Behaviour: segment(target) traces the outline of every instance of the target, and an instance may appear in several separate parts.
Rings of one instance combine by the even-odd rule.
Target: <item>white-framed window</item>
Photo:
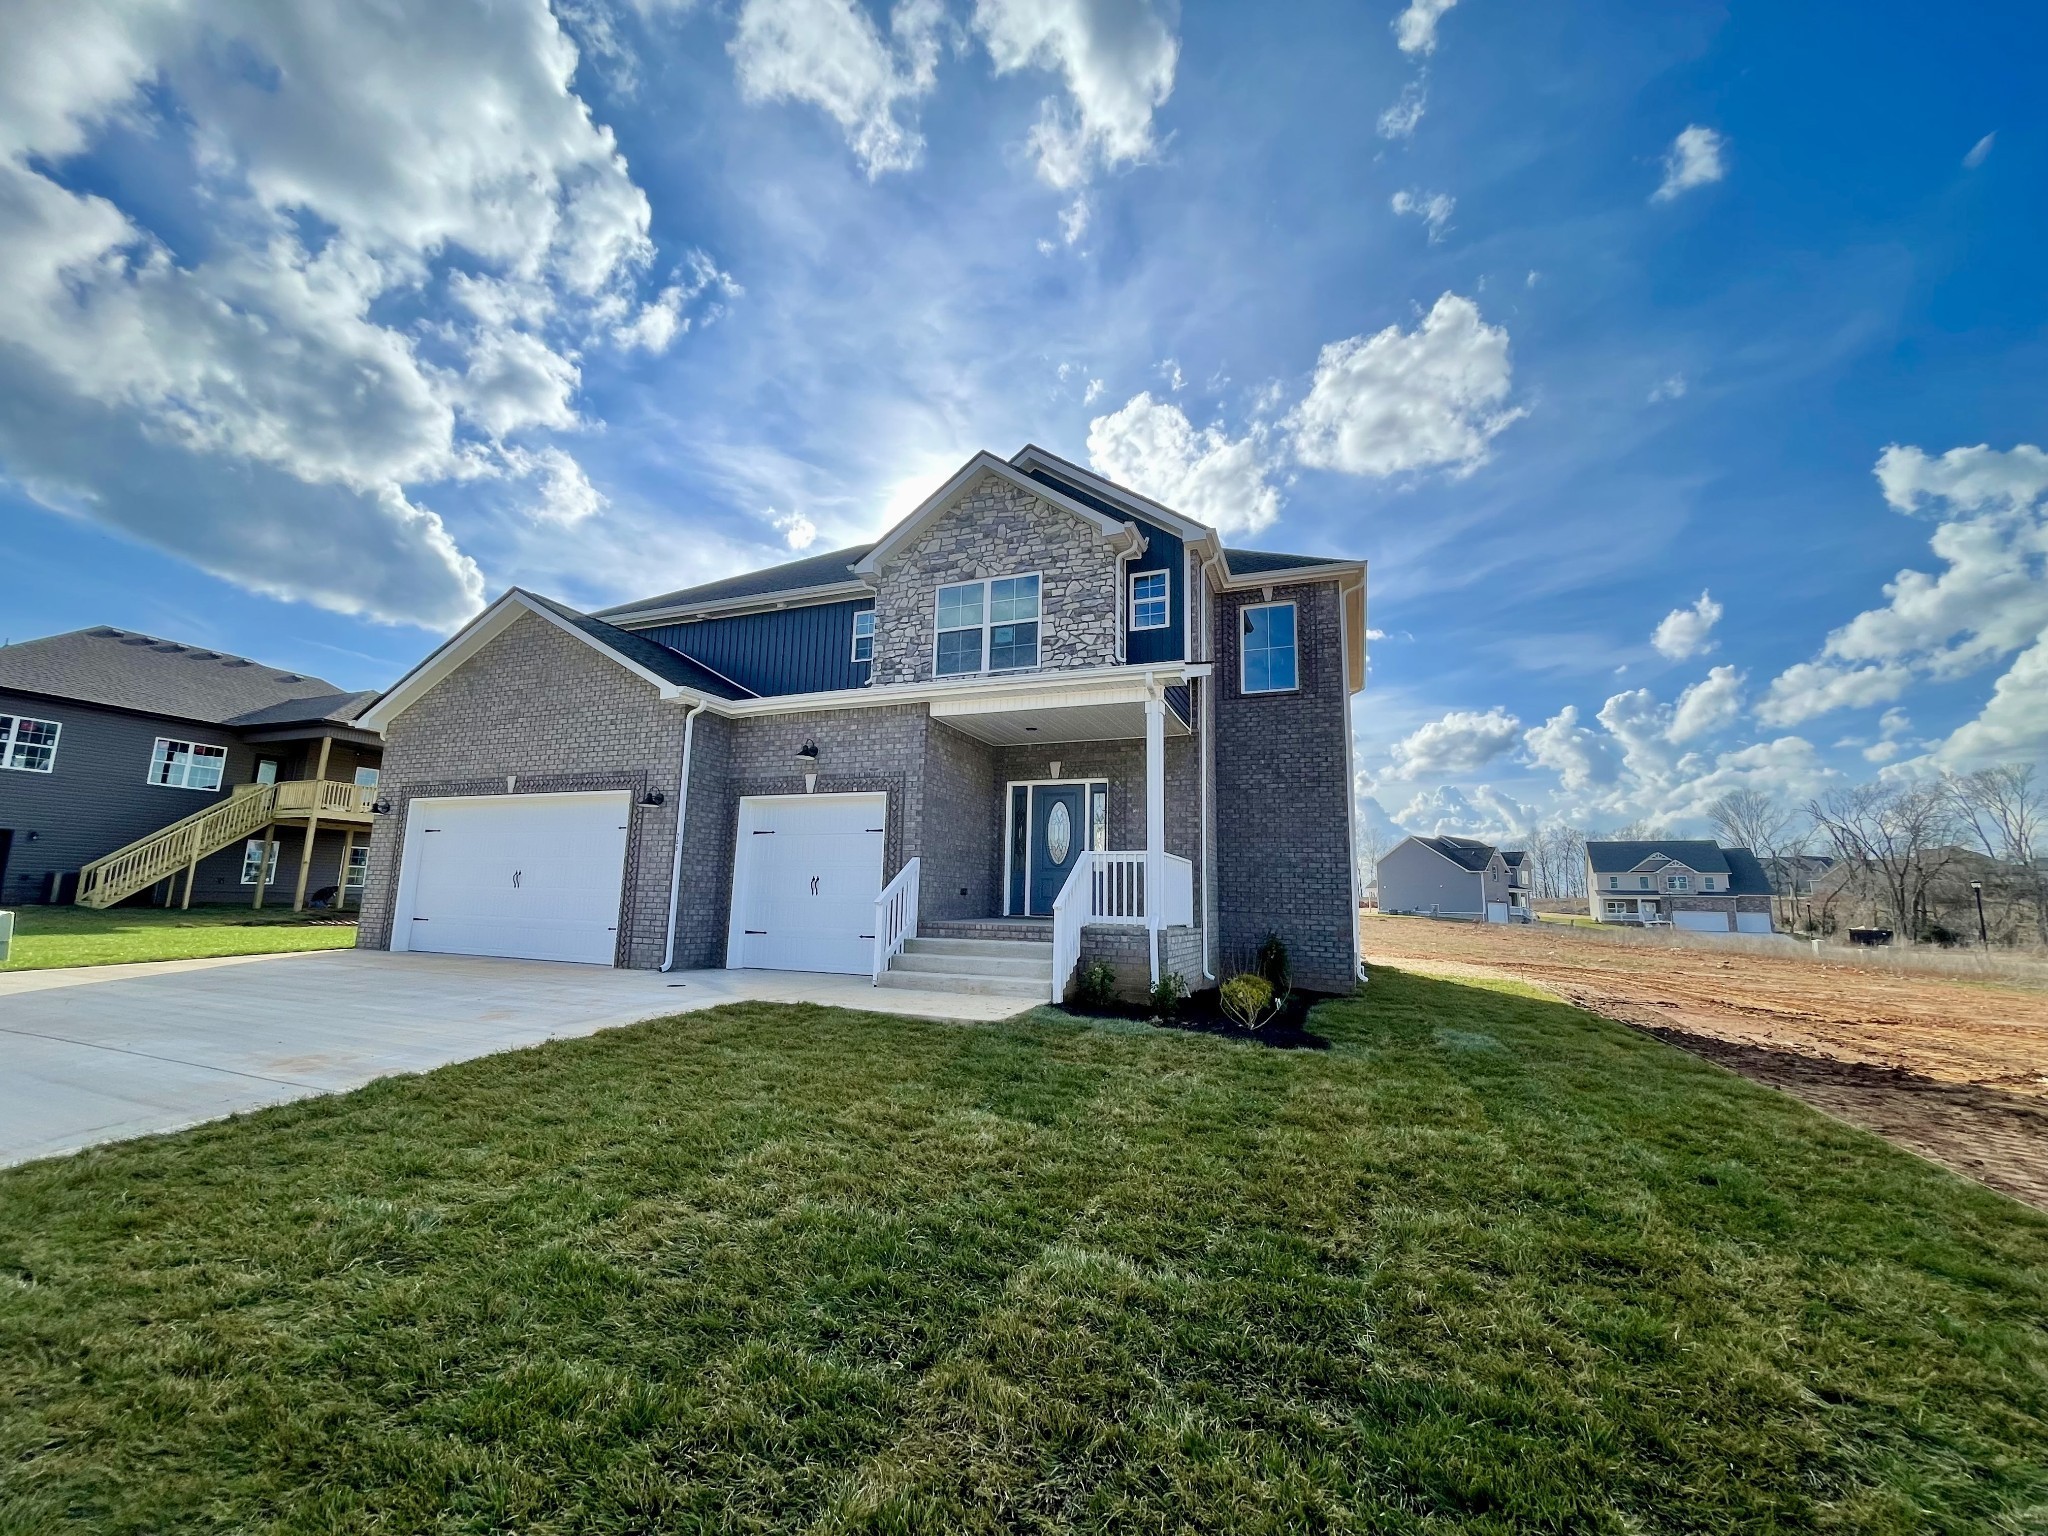
[[[1034,574],[940,586],[937,592],[934,674],[948,676],[1032,668],[1038,664],[1040,620],[1040,577]]]
[[[1130,628],[1135,631],[1167,628],[1170,622],[1168,573],[1162,570],[1133,573],[1131,577],[1130,612]]]
[[[61,727],[59,722],[9,715],[0,715],[0,768],[31,772],[52,773]]]
[[[1620,888],[1620,876],[1609,876],[1609,890],[1617,890]]]
[[[253,838],[246,841],[240,884],[253,886],[256,882],[258,864],[263,863],[263,883],[266,887],[274,883],[280,844],[274,840],[269,843],[267,861],[265,855],[265,839]]]
[[[354,770],[353,781],[357,787],[374,788],[378,786],[380,779],[380,768],[372,766],[359,766]]]
[[[1714,877],[1710,876],[1703,876],[1702,881],[1702,887],[1703,891],[1714,891]]]
[[[1674,891],[1688,891],[1690,887],[1690,876],[1678,875],[1670,877],[1669,888]]]
[[[1647,876],[1639,876],[1639,889],[1646,890],[1651,889],[1652,883],[1651,878]]]
[[[855,662],[872,662],[876,616],[873,608],[857,612],[853,617],[852,646],[851,659]]]
[[[273,785],[278,781],[280,766],[279,759],[264,757],[257,760],[253,782],[259,785]]]
[[[1298,685],[1296,637],[1296,606],[1292,601],[1248,606],[1241,610],[1241,691],[1247,694],[1294,690]]]
[[[1625,915],[1628,910],[1628,904],[1622,901],[1610,900],[1605,903],[1606,915],[1613,916]]]
[[[366,843],[358,843],[351,848],[345,873],[345,888],[352,890],[359,890],[365,885],[369,848]]]
[[[205,791],[217,791],[222,783],[227,753],[225,748],[208,744],[156,738],[147,783],[154,785]]]

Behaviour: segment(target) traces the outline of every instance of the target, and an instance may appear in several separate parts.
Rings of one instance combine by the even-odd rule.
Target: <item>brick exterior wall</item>
[[[1111,665],[1117,660],[1122,627],[1117,560],[1092,525],[992,474],[984,474],[882,569],[876,601],[877,625],[873,679],[877,684],[929,681],[933,674],[937,587],[951,582],[1037,573],[1041,576],[1040,671]]]
[[[536,615],[519,618],[479,654],[392,722],[387,734],[380,794],[393,806],[372,843],[358,942],[361,948],[388,948],[398,865],[413,797],[626,789],[637,799],[650,787],[664,792],[663,806],[634,809],[620,915],[617,963],[644,969],[661,964],[685,706],[661,701],[653,687]]]
[[[1274,586],[1273,599],[1297,604],[1298,688],[1294,692],[1246,696],[1240,691],[1240,609],[1267,600],[1260,591],[1217,593],[1214,632],[1214,730],[1217,864],[1215,898],[1221,975],[1243,966],[1267,932],[1277,933],[1288,946],[1296,984],[1315,991],[1348,992],[1356,983],[1356,914],[1352,909],[1352,863],[1345,685],[1339,590],[1334,582]]]
[[[1147,957],[1147,931],[1136,926],[1094,925],[1083,928],[1077,978],[1081,968],[1096,963],[1109,963],[1116,976],[1115,995],[1120,1001],[1135,1003],[1149,999],[1152,975]],[[1209,986],[1202,973],[1202,942],[1199,928],[1183,926],[1163,930],[1160,935],[1160,976],[1178,971],[1191,993]]]
[[[924,758],[925,802],[928,808],[920,840],[921,867],[920,916],[936,920],[987,917],[1002,913],[1003,824],[1002,785],[997,774],[998,750],[936,721],[929,725]]]

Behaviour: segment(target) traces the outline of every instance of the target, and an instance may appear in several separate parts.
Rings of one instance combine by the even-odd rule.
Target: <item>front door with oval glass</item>
[[[1009,794],[1006,911],[1009,915],[1048,917],[1083,851],[1107,846],[1107,785],[1101,782],[1075,781],[1011,785]]]

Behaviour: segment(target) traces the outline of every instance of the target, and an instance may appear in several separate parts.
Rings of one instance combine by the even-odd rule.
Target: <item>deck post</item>
[[[189,856],[185,885],[181,910],[189,910],[191,904],[199,856],[199,833],[196,825],[188,831]]]
[[[317,797],[307,819],[295,889],[293,912],[303,912],[316,834],[319,822],[318,811],[319,801]],[[316,784],[324,782],[333,740],[332,736],[323,736],[313,779]]]
[[[259,863],[252,908],[260,911],[264,904],[275,842],[276,827],[274,821],[265,824],[262,853]]]
[[[1151,979],[1156,984],[1159,979],[1159,938],[1164,892],[1165,828],[1164,701],[1157,688],[1148,691],[1145,703],[1145,785],[1146,833],[1144,891],[1144,909]]]
[[[348,876],[356,834],[353,825],[346,828],[339,869],[336,903],[336,911],[346,911],[348,902]]]

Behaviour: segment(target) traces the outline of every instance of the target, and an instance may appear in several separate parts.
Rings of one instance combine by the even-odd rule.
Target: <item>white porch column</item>
[[[1146,836],[1145,889],[1145,912],[1150,973],[1154,984],[1159,980],[1159,938],[1164,891],[1165,850],[1164,702],[1156,687],[1148,692],[1145,705]]]

